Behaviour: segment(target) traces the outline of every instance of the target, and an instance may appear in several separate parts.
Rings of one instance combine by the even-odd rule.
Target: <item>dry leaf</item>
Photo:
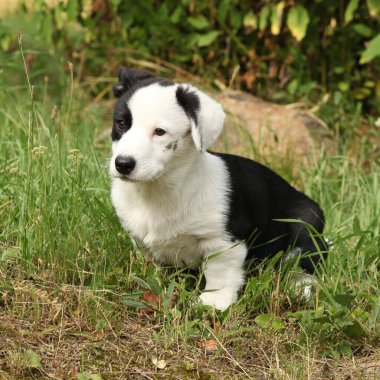
[[[142,299],[146,302],[153,306],[157,306],[159,305],[161,301],[161,297],[158,295],[154,294],[150,291],[145,291],[147,292],[144,292]]]
[[[151,360],[154,366],[158,369],[163,369],[165,368],[167,364],[165,360],[161,359],[162,360],[158,360],[156,357],[152,357]]]
[[[144,301],[148,304],[152,306],[152,307],[153,308],[149,307],[144,308],[145,311],[149,313],[155,312],[154,311],[154,309],[162,309],[161,305],[160,307],[161,301],[161,297],[162,296],[153,294],[151,291],[148,291],[144,292],[142,299]]]
[[[212,328],[215,332],[219,332],[222,328],[222,326],[220,322],[216,320],[217,321],[215,321],[208,319],[206,320],[205,321],[206,325],[207,325]]]
[[[221,330],[222,326],[220,322],[219,321],[215,321],[213,325],[213,328],[215,332],[219,332]]]
[[[152,306],[153,307],[148,307],[143,308],[144,312],[151,313],[158,309],[162,311],[164,309],[162,305],[162,297],[161,295],[157,295],[148,290],[144,292],[142,299],[144,301],[148,304]],[[172,306],[174,302],[175,297],[174,294],[171,300],[168,305],[168,306]]]
[[[203,349],[208,353],[210,353],[216,351],[218,348],[217,341],[214,339],[207,339],[209,340],[204,340],[200,341],[199,346]]]

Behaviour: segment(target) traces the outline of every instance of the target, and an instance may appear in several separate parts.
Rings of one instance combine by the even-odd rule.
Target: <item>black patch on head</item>
[[[141,70],[130,69],[124,66],[119,68],[118,76],[119,82],[113,88],[113,92],[115,97],[119,98],[125,93],[136,87],[138,84],[142,84],[147,85],[158,82],[162,86],[167,86],[174,85],[174,83],[166,79],[157,76],[149,71]],[[139,88],[143,86],[138,86],[135,90]]]
[[[132,115],[127,103],[123,102],[123,103],[118,104],[114,112],[112,132],[111,133],[112,141],[116,141],[120,139],[124,133],[125,133],[131,128],[132,124]],[[125,128],[121,129],[120,130],[119,125],[118,125],[120,121],[124,121]]]
[[[118,75],[119,83],[113,87],[113,92],[116,97],[121,97],[123,93],[127,91],[136,83],[140,81],[156,77],[152,72],[146,71],[130,69],[122,65],[119,69]]]
[[[158,82],[160,86],[165,87],[171,86],[175,84],[171,81],[166,79],[158,78],[160,79],[162,79]]]
[[[113,93],[115,97],[119,98],[125,91],[125,89],[123,85],[119,83],[113,86]]]
[[[169,80],[159,77],[148,71],[130,69],[123,66],[119,70],[118,77],[120,82],[113,87],[114,95],[119,98],[114,110],[114,120],[112,132],[112,140],[115,141],[120,139],[124,133],[126,133],[132,125],[132,115],[128,106],[128,102],[132,96],[138,89],[157,83],[161,86],[165,87],[173,85],[175,84]],[[121,130],[117,125],[117,120],[124,120],[126,124],[126,128]]]
[[[198,95],[188,86],[178,86],[176,93],[176,98],[178,103],[184,110],[187,116],[192,119],[197,126],[197,118],[198,112],[200,108],[200,101]]]

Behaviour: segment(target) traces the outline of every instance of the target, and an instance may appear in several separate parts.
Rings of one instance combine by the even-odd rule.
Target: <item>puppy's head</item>
[[[112,132],[112,156],[110,164],[110,174],[114,177],[122,178],[133,181],[148,181],[159,177],[170,167],[168,163],[185,154],[201,154],[214,142],[221,132],[225,116],[221,105],[199,90],[191,85],[177,84],[156,76],[150,72],[130,69],[122,66],[119,71],[119,83],[113,87],[114,94],[118,99],[114,112],[114,116]]]

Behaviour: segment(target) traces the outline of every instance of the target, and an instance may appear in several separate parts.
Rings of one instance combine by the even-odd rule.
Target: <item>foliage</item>
[[[380,9],[378,0],[357,1],[323,0],[306,1],[302,0],[262,0],[257,2],[228,0],[197,2],[189,0],[176,1],[172,0],[135,2],[115,0],[39,0],[25,3],[17,13],[3,18],[0,25],[0,44],[5,51],[15,50],[15,32],[23,29],[27,35],[35,35],[41,46],[48,46],[52,54],[57,48],[66,51],[70,59],[80,67],[79,76],[108,73],[114,75],[120,63],[137,51],[140,57],[146,59],[146,54],[156,56],[208,78],[216,78],[227,86],[236,66],[240,66],[240,75],[236,79],[236,85],[264,97],[284,101],[296,100],[301,97],[316,103],[326,91],[346,97],[350,101],[363,103],[362,110],[373,113],[380,102],[379,28]]]
[[[230,375],[231,370],[248,373],[252,377],[257,376],[257,367],[264,375],[304,379],[320,367],[324,356],[335,357],[356,355],[355,363],[361,350],[378,350],[380,326],[379,273],[380,200],[379,196],[380,174],[378,162],[372,161],[363,170],[367,149],[374,149],[367,141],[363,141],[358,156],[352,159],[347,156],[317,157],[314,169],[306,171],[300,166],[297,171],[304,173],[302,187],[323,206],[327,222],[326,233],[335,242],[326,264],[317,274],[311,298],[304,300],[297,291],[295,282],[299,274],[295,264],[281,266],[279,256],[262,263],[255,263],[238,302],[225,312],[217,313],[197,303],[200,285],[190,273],[158,267],[146,260],[140,249],[134,250],[110,203],[106,161],[111,143],[103,133],[111,111],[107,104],[87,97],[83,81],[75,84],[72,65],[68,65],[66,74],[56,74],[58,82],[63,84],[60,97],[51,96],[54,85],[47,81],[34,87],[39,72],[35,66],[17,86],[2,83],[0,95],[0,288],[1,334],[8,338],[0,340],[0,350],[7,353],[0,357],[1,367],[15,377],[39,376],[82,379],[123,378],[128,371],[145,371],[156,356],[155,369],[167,362],[177,375],[182,365],[195,376],[199,373],[195,363],[205,362],[219,373]],[[28,65],[26,57],[21,51],[6,63],[20,76]],[[172,357],[162,359],[161,352]]]

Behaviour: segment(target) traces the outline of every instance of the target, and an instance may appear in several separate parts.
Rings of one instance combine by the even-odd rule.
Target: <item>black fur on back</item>
[[[264,258],[275,254],[280,251],[286,251],[293,247],[300,247],[303,253],[313,253],[326,250],[325,242],[321,236],[324,225],[324,215],[318,204],[303,193],[294,188],[280,176],[268,168],[252,160],[228,154],[212,153],[221,158],[225,163],[229,173],[230,185],[228,222],[226,228],[229,234],[237,241],[244,240],[248,246],[248,258]],[[300,260],[300,266],[310,273],[314,272],[314,267],[319,259],[319,254]],[[317,232],[313,242],[311,235],[315,233],[309,229],[308,225]],[[299,223],[281,221],[288,219],[299,220]]]

